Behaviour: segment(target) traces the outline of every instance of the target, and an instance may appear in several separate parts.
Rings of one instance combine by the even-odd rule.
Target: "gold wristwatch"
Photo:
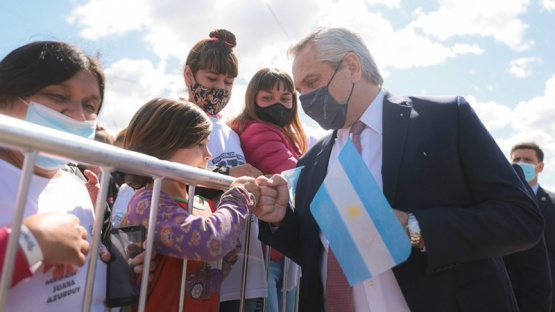
[[[412,247],[420,249],[419,248],[419,247],[421,239],[421,231],[417,220],[413,214],[409,212],[408,214],[407,212],[408,218],[408,220],[406,228],[407,228],[409,233],[411,244]]]

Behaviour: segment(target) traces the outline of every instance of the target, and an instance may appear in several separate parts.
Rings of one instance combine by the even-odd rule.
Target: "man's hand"
[[[242,165],[241,165],[229,168],[229,176],[234,177],[238,177],[247,176],[251,177],[256,178],[262,175],[262,172],[256,168],[249,164],[244,164]]]
[[[408,215],[406,212],[393,209],[393,210],[401,225],[405,231],[407,235],[408,236],[410,237],[407,227],[408,221]]]
[[[260,220],[271,223],[276,226],[282,221],[285,215],[289,199],[289,195],[287,181],[280,175],[277,174],[269,178],[262,176],[258,177],[256,181],[260,187],[260,196],[256,207],[253,212]]]
[[[53,212],[51,213],[42,213],[33,215],[24,219],[23,222],[29,229],[35,237],[43,253],[43,262],[50,264],[72,264],[80,267],[84,265],[89,248],[89,244],[86,239],[87,235],[86,229],[80,225],[80,221],[75,215],[68,213],[59,213]]]

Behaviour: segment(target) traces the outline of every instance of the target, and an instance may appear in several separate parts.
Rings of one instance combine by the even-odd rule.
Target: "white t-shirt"
[[[9,290],[6,311],[81,311],[84,299],[87,268],[91,257],[87,257],[85,265],[76,270],[71,266],[57,266],[41,264],[35,271],[34,275],[21,281],[14,287]],[[87,238],[90,244],[94,221],[94,214],[93,205],[83,182],[71,173],[61,171],[63,175],[54,179],[48,179],[33,175],[31,182],[24,214],[24,218],[37,213],[50,212],[68,212],[77,216],[80,220],[81,225],[86,228],[89,234]],[[0,227],[11,227],[15,208],[15,203],[21,174],[21,170],[0,159],[0,200],[2,212],[0,216]],[[98,260],[96,266],[91,311],[104,311],[105,307],[103,303],[105,297],[106,277],[106,264]]]
[[[211,116],[209,116],[213,126],[208,147],[213,157],[209,165],[220,165],[226,167],[233,167],[246,163],[245,157],[241,148],[239,136],[221,119]],[[261,245],[258,236],[259,231],[258,220],[253,214],[251,216],[250,246],[248,257],[247,278],[245,298],[252,298],[267,297],[267,285],[265,268]],[[245,246],[245,235],[241,235],[240,240],[242,245],[242,249],[239,255],[238,260],[232,269],[228,277],[224,280],[220,290],[220,301],[240,300],[240,296]]]
[[[112,208],[111,217],[111,221],[114,227],[118,227],[127,211],[129,201],[133,197],[135,190],[126,184],[122,184],[119,188],[117,196]]]
[[[220,165],[224,167],[234,167],[246,163],[245,157],[241,148],[239,136],[222,120],[212,116],[209,116],[213,126],[208,147],[212,155],[210,165]]]

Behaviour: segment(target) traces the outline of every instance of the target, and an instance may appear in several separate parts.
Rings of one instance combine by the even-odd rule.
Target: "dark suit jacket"
[[[550,267],[544,238],[542,238],[534,247],[508,255],[503,257],[520,312],[549,312],[552,308],[552,280]],[[513,168],[517,171],[521,180],[531,197],[536,198],[536,196],[526,180],[520,166],[513,164]]]
[[[553,285],[555,285],[555,193],[544,189],[540,186],[536,194],[537,203],[541,213],[542,213],[545,221],[545,228],[544,235],[548,258],[551,271],[551,280]],[[555,312],[555,290],[552,294],[552,306],[551,311]]]
[[[383,105],[383,159],[382,170],[384,194],[393,208],[414,213],[420,225],[427,252],[413,251],[406,262],[394,268],[394,272],[407,303],[413,312],[480,311],[517,311],[516,304],[504,265],[500,256],[533,247],[539,240],[543,230],[543,219],[506,158],[467,102],[462,97],[438,98],[396,97],[386,93]],[[300,288],[300,311],[324,311],[323,289],[320,272],[323,249],[319,236],[319,228],[309,209],[310,203],[326,175],[329,159],[336,132],[319,141],[299,162],[297,166],[304,166],[297,185],[295,211],[288,210],[279,228],[273,234],[268,224],[261,224],[259,238],[302,266],[302,278]]]

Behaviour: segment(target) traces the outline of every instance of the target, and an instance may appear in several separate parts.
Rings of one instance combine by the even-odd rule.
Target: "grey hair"
[[[337,67],[348,52],[352,52],[356,54],[360,60],[361,64],[363,77],[381,86],[383,83],[383,79],[375,62],[370,52],[359,35],[349,29],[341,27],[320,27],[288,49],[288,55],[294,57],[309,44],[313,44],[316,49],[317,57],[318,61],[329,62],[332,67]]]

